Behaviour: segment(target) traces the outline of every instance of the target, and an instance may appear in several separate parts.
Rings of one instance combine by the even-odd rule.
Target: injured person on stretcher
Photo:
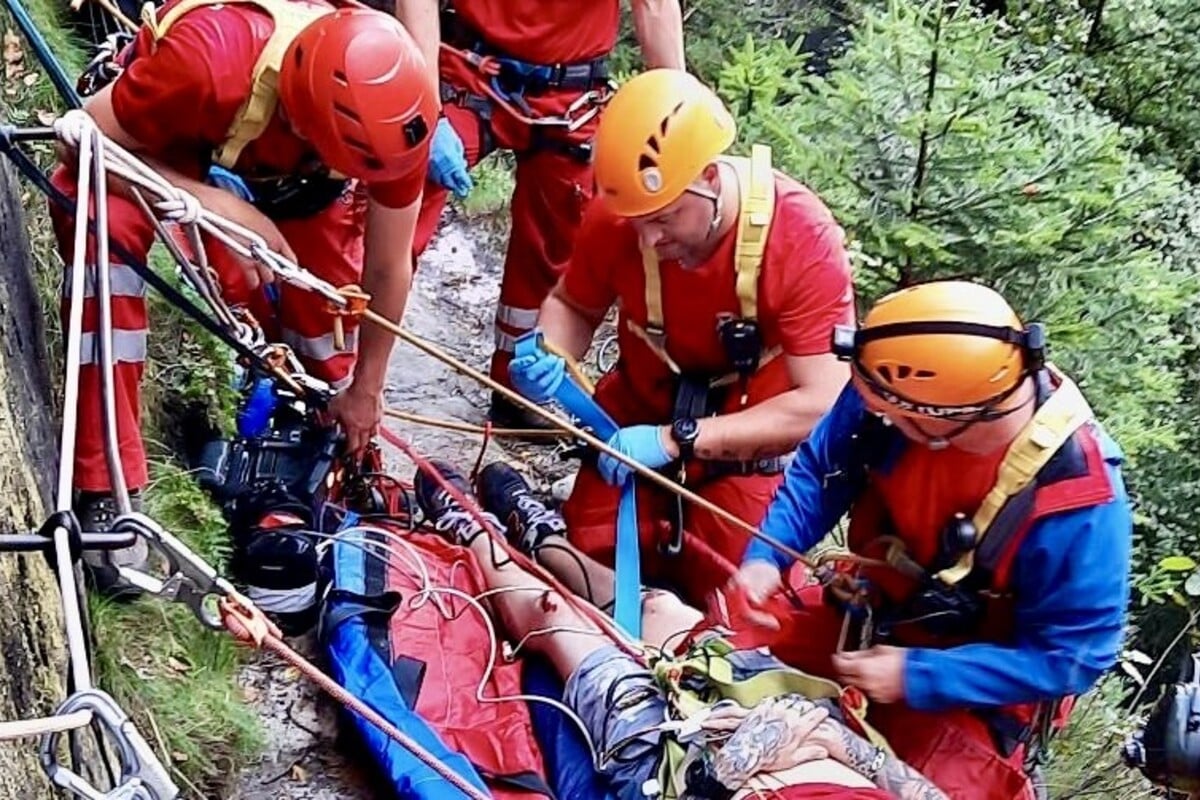
[[[719,632],[705,629],[705,616],[666,591],[646,590],[643,594],[643,639],[636,647],[622,648],[572,601],[514,561],[479,522],[483,517],[519,551],[531,556],[573,593],[601,609],[612,604],[613,572],[574,550],[566,540],[562,518],[539,502],[518,472],[499,462],[482,469],[477,482],[484,515],[463,507],[438,479],[419,470],[414,485],[417,499],[428,520],[446,539],[473,552],[487,585],[487,608],[509,638],[547,658],[566,684],[564,702],[580,719],[597,757],[596,766],[616,800],[649,798],[890,798],[932,800],[947,796],[912,768],[849,727],[854,721],[843,714],[841,704],[788,689],[798,685],[779,676],[805,677],[761,650],[726,652],[719,645]],[[755,678],[770,674],[777,689],[746,703],[735,701],[680,677],[681,651],[721,653],[737,682],[748,687]],[[448,464],[433,462],[445,481],[470,499],[469,482]]]

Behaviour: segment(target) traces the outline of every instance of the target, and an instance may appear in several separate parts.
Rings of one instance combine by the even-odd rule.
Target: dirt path
[[[285,665],[266,657],[244,669],[241,679],[246,694],[263,718],[266,741],[263,759],[241,777],[231,800],[371,800],[370,779],[353,766],[338,745],[337,710]],[[404,321],[413,332],[445,348],[485,372],[492,348],[492,318],[498,290],[503,243],[496,220],[450,220],[423,257]],[[398,343],[390,364],[386,393],[391,406],[435,417],[477,424],[483,421],[490,391],[406,345]],[[481,438],[392,420],[388,426],[418,447],[421,452],[469,468],[478,455]],[[525,470],[544,489],[573,468],[556,457],[553,447],[516,447],[511,450],[490,443],[487,459],[506,458]],[[400,453],[386,452],[388,468],[407,481],[414,467]],[[318,651],[311,637],[295,644],[312,656]]]

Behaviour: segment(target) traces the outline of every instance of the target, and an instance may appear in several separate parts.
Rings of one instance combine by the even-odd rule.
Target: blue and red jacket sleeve
[[[847,473],[854,456],[855,436],[862,426],[866,411],[860,394],[848,383],[834,404],[818,422],[807,439],[800,444],[782,482],[761,524],[761,530],[772,538],[801,552],[805,552],[820,541],[847,512],[859,488]],[[784,570],[793,559],[755,538],[748,547],[742,562],[754,560],[769,561]]]
[[[1117,661],[1129,597],[1132,513],[1120,473],[1121,453],[1109,437],[1102,436],[1102,451],[1115,495],[1108,503],[1049,516],[1035,523],[1016,556],[1013,568],[1013,586],[1016,597],[1015,639],[1007,644],[971,644],[942,650],[910,649],[905,670],[906,701],[916,709],[932,711],[954,707],[989,707],[1040,701],[1085,692]]]

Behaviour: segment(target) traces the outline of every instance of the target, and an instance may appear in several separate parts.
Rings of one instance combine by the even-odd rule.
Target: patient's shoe
[[[413,482],[417,501],[427,520],[452,543],[467,547],[479,536],[488,533],[480,523],[476,514],[464,507],[445,490],[436,479],[422,469],[418,469]],[[471,489],[466,478],[451,465],[438,459],[429,462],[444,479],[468,498],[472,497]],[[504,527],[494,515],[482,511],[480,515],[499,532],[504,533]]]
[[[548,536],[554,535],[566,537],[567,528],[564,519],[557,511],[549,507],[534,495],[531,487],[520,473],[503,462],[495,462],[486,466],[478,475],[477,488],[483,507],[505,523],[509,540],[519,551],[528,555],[533,554]]]

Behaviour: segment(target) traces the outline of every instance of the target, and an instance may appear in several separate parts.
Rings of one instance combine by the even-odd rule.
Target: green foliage
[[[1138,720],[1121,706],[1125,687],[1120,678],[1114,675],[1104,679],[1092,693],[1080,701],[1067,728],[1051,742],[1051,758],[1045,770],[1045,780],[1049,795],[1057,800],[1092,797],[1117,798],[1124,800],[1150,800],[1161,795],[1136,772],[1126,768],[1120,758],[1120,745],[1126,735],[1136,728]]]
[[[745,46],[748,37],[760,45],[826,53],[837,46],[836,32],[844,17],[848,15],[847,4],[838,0],[755,0],[751,2],[723,2],[719,0],[682,0],[684,15],[684,37],[686,58],[689,70],[707,82],[715,84],[732,51]],[[629,14],[623,18],[621,36],[613,61],[618,73],[632,74],[642,70],[642,61]]]
[[[515,184],[515,158],[508,151],[496,151],[485,158],[470,171],[474,186],[469,196],[463,200],[452,199],[453,204],[460,208],[467,217],[489,216],[494,215],[507,209]]]
[[[1010,5],[1010,19],[1033,43],[1075,56],[1078,82],[1084,93],[1122,125],[1137,126],[1141,152],[1170,158],[1193,179],[1200,178],[1200,151],[1195,144],[1195,132],[1200,122],[1200,108],[1194,100],[1200,93],[1200,16],[1191,0],[1092,0],[1084,5],[1075,0],[1028,0]]]

